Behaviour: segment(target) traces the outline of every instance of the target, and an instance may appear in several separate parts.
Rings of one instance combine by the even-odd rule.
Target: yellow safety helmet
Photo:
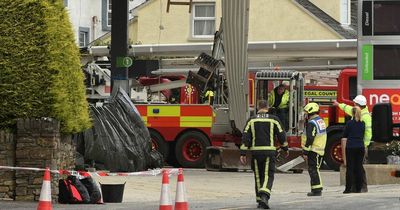
[[[311,102],[312,103],[308,103],[305,107],[304,105],[304,111],[308,114],[314,113],[319,111],[319,105],[317,103]]]

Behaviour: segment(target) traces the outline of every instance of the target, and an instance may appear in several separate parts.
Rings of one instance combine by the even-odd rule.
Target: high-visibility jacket
[[[246,153],[246,150],[251,150],[252,154],[275,154],[276,148],[274,145],[274,140],[276,136],[283,149],[287,150],[286,134],[282,127],[282,125],[279,118],[264,111],[260,111],[255,117],[251,117],[247,122],[243,132],[241,151],[242,155]]]
[[[208,97],[213,97],[214,96],[214,92],[210,90],[208,90],[207,92],[206,90],[205,96]]]
[[[364,146],[367,147],[368,147],[371,141],[372,135],[372,120],[368,107],[365,107],[365,108],[361,110],[361,121],[365,123],[364,140]],[[353,106],[348,105],[343,103],[341,103],[340,105],[339,103],[339,108],[349,115],[352,116],[352,112]]]
[[[275,107],[281,109],[288,108],[289,98],[289,91],[287,90],[285,90],[282,96],[281,102],[280,103],[278,107]],[[273,107],[275,102],[275,89],[269,93],[268,102],[270,107]]]
[[[322,156],[324,155],[324,152],[326,144],[327,139],[326,126],[324,120],[318,115],[313,115],[309,120],[302,136],[301,147],[302,145],[303,150],[308,151],[312,151]]]

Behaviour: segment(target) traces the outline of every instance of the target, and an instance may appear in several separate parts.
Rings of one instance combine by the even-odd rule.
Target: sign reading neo
[[[392,105],[393,122],[396,123],[400,123],[400,94],[400,89],[363,89],[362,93],[367,99],[368,106],[371,112],[373,105],[374,105],[378,103],[391,103]]]

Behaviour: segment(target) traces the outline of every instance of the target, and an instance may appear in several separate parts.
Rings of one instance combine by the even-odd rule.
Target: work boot
[[[360,191],[360,193],[367,193],[368,192],[368,188],[365,186],[363,186]]]
[[[348,194],[354,192],[353,189],[353,188],[352,186],[350,190],[347,186],[343,192],[343,194]]]
[[[270,209],[269,204],[268,206],[268,202],[269,198],[265,195],[261,195],[261,202],[260,200],[258,208],[266,209]]]
[[[322,192],[320,191],[313,191],[308,193],[307,192],[307,196],[321,196],[322,194]]]
[[[352,185],[351,192],[358,193],[364,193],[368,192],[368,188],[366,184],[364,183],[363,182],[361,190],[356,190],[354,185],[353,187]]]

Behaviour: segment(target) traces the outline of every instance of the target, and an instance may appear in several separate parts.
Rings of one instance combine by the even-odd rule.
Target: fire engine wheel
[[[151,130],[149,130],[150,133],[152,150],[156,150],[159,151],[164,158],[164,160],[166,160],[168,156],[169,152],[169,148],[168,144],[158,132]]]
[[[175,150],[178,163],[183,167],[193,168],[197,168],[204,167],[205,163],[206,153],[206,148],[211,145],[208,139],[204,134],[197,131],[189,131],[180,136],[177,141]]]
[[[328,137],[326,146],[324,159],[329,168],[333,170],[338,171],[343,161],[341,143],[341,133],[337,133]]]

